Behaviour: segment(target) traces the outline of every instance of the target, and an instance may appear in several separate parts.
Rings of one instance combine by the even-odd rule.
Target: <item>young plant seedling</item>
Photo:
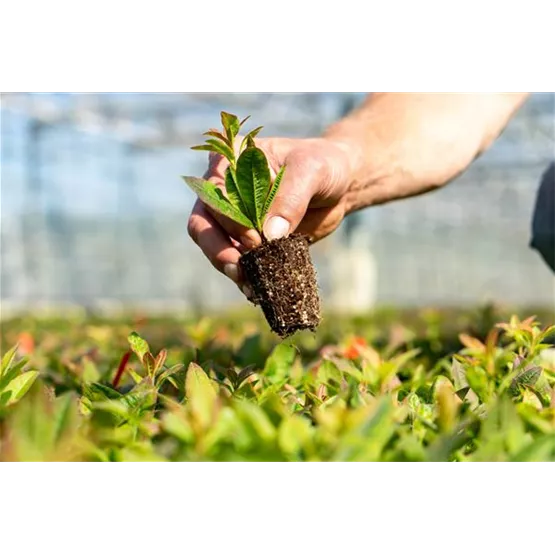
[[[262,245],[242,255],[240,262],[242,271],[254,294],[252,301],[261,307],[271,328],[283,338],[299,330],[316,328],[320,321],[320,304],[315,271],[309,253],[309,240],[304,236],[296,235],[268,242],[263,234],[263,225],[279,189],[286,167],[282,165],[272,183],[268,160],[263,151],[257,147],[254,140],[263,127],[257,127],[238,140],[240,130],[249,117],[241,121],[234,115],[222,111],[221,116],[223,132],[211,130],[203,134],[208,137],[204,145],[195,146],[192,150],[202,150],[216,153],[224,157],[229,163],[225,173],[225,190],[210,182],[197,177],[184,177],[185,181],[201,200],[213,210],[247,228],[257,230],[264,241]]]

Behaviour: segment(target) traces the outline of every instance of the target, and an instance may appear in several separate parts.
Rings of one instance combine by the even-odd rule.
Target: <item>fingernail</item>
[[[254,230],[248,230],[240,239],[242,244],[247,248],[252,249],[261,244],[261,239],[259,233]]]
[[[238,268],[236,264],[226,264],[224,267],[224,272],[226,276],[236,283],[238,282]]]
[[[264,226],[264,233],[268,240],[272,240],[279,239],[286,236],[289,231],[289,222],[283,218],[279,216],[274,216],[269,219]]]
[[[250,286],[248,285],[244,285],[242,288],[242,290],[245,296],[250,299],[253,295],[253,292]]]

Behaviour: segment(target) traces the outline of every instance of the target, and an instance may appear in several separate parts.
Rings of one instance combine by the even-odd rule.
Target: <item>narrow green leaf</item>
[[[223,111],[221,113],[221,121],[224,128],[230,144],[234,144],[234,140],[238,133],[240,128],[240,124],[239,120],[236,116]]]
[[[262,223],[267,214],[279,189],[285,170],[286,166],[284,164],[280,169],[267,195],[264,203],[264,207],[261,216]]]
[[[226,158],[230,163],[234,163],[235,157],[233,150],[228,144],[215,139],[208,139],[205,145],[200,145],[192,147],[192,150],[205,151],[211,151],[220,154]]]
[[[240,152],[242,152],[249,142],[253,147],[254,145],[254,139],[259,133],[263,128],[263,126],[261,126],[251,131],[243,138],[240,149]]]
[[[19,375],[24,367],[28,363],[28,358],[24,357],[14,364],[10,363],[10,364],[6,369],[4,374],[0,378],[0,391],[3,391],[6,386],[17,376]]]
[[[135,385],[139,383],[143,380],[143,377],[141,375],[129,368],[126,371],[133,380],[135,383]]]
[[[237,186],[236,177],[234,173],[231,168],[227,168],[225,176],[225,182],[226,190],[230,203],[243,214],[247,216],[251,220],[255,220],[255,214],[249,214],[249,213],[244,203],[239,190]]]
[[[165,363],[167,356],[167,351],[166,349],[162,349],[157,356],[155,362],[155,373],[156,373],[162,369]]]
[[[184,365],[180,363],[166,369],[159,374],[157,378],[157,387],[161,386],[164,382],[183,369]]]
[[[128,341],[131,348],[139,358],[143,362],[144,357],[146,353],[150,352],[150,348],[147,342],[142,338],[135,332],[132,332],[128,337]]]
[[[240,127],[242,127],[246,122],[247,121],[249,120],[251,116],[250,115],[246,117],[240,122]]]
[[[147,372],[147,375],[152,377],[153,376],[155,371],[156,363],[154,358],[150,352],[147,352],[143,357],[143,364]]]
[[[250,365],[239,372],[236,379],[237,386],[239,386],[248,378],[252,375],[256,373],[256,369],[257,370],[255,365]]]
[[[261,218],[264,206],[264,202],[268,193],[271,182],[270,173],[267,160],[265,155],[261,149],[249,147],[241,155],[237,163],[237,172],[236,170],[237,183],[241,197],[249,213],[256,215],[255,221],[257,229],[261,231],[262,223]]]
[[[210,130],[210,131],[204,133],[203,135],[206,136],[210,136],[219,139],[226,144],[228,144],[228,146],[233,146],[228,143],[228,139],[223,134],[219,132],[214,130]]]
[[[10,392],[10,397],[7,403],[8,406],[13,404],[20,400],[30,388],[36,379],[39,373],[38,371],[27,371],[12,380],[5,389],[3,393]]]
[[[223,196],[221,191],[214,183],[195,177],[184,176],[183,178],[192,190],[197,194],[201,201],[214,210],[236,222],[248,228],[254,228],[254,224],[247,216],[243,214],[237,209]]]
[[[0,374],[0,377],[2,377],[8,369],[10,366],[15,356],[17,351],[18,345],[14,345],[8,352],[6,352],[2,359]]]
[[[54,413],[52,419],[53,434],[52,434],[54,443],[59,442],[62,437],[69,431],[72,426],[75,427],[79,418],[76,400],[73,393],[70,393],[54,399]]]
[[[117,399],[121,397],[121,393],[110,387],[99,383],[91,383],[89,384],[83,384],[82,391],[83,389],[83,396],[91,401],[101,401],[109,399]]]

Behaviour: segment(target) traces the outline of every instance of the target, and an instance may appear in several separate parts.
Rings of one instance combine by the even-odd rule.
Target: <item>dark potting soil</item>
[[[272,330],[282,337],[286,337],[298,331],[306,329],[315,330],[320,322],[320,302],[315,270],[310,257],[308,240],[305,236],[294,235],[289,237],[267,242],[243,255],[240,260],[242,270],[253,291],[254,297],[251,302],[261,307]]]

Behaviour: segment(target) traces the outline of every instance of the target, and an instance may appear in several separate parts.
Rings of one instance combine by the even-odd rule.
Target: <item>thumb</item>
[[[295,151],[285,161],[286,167],[282,182],[263,225],[263,231],[265,236],[269,241],[285,237],[294,232],[304,217],[312,198],[321,187],[325,172],[325,166],[321,161],[307,155],[301,151]]]

